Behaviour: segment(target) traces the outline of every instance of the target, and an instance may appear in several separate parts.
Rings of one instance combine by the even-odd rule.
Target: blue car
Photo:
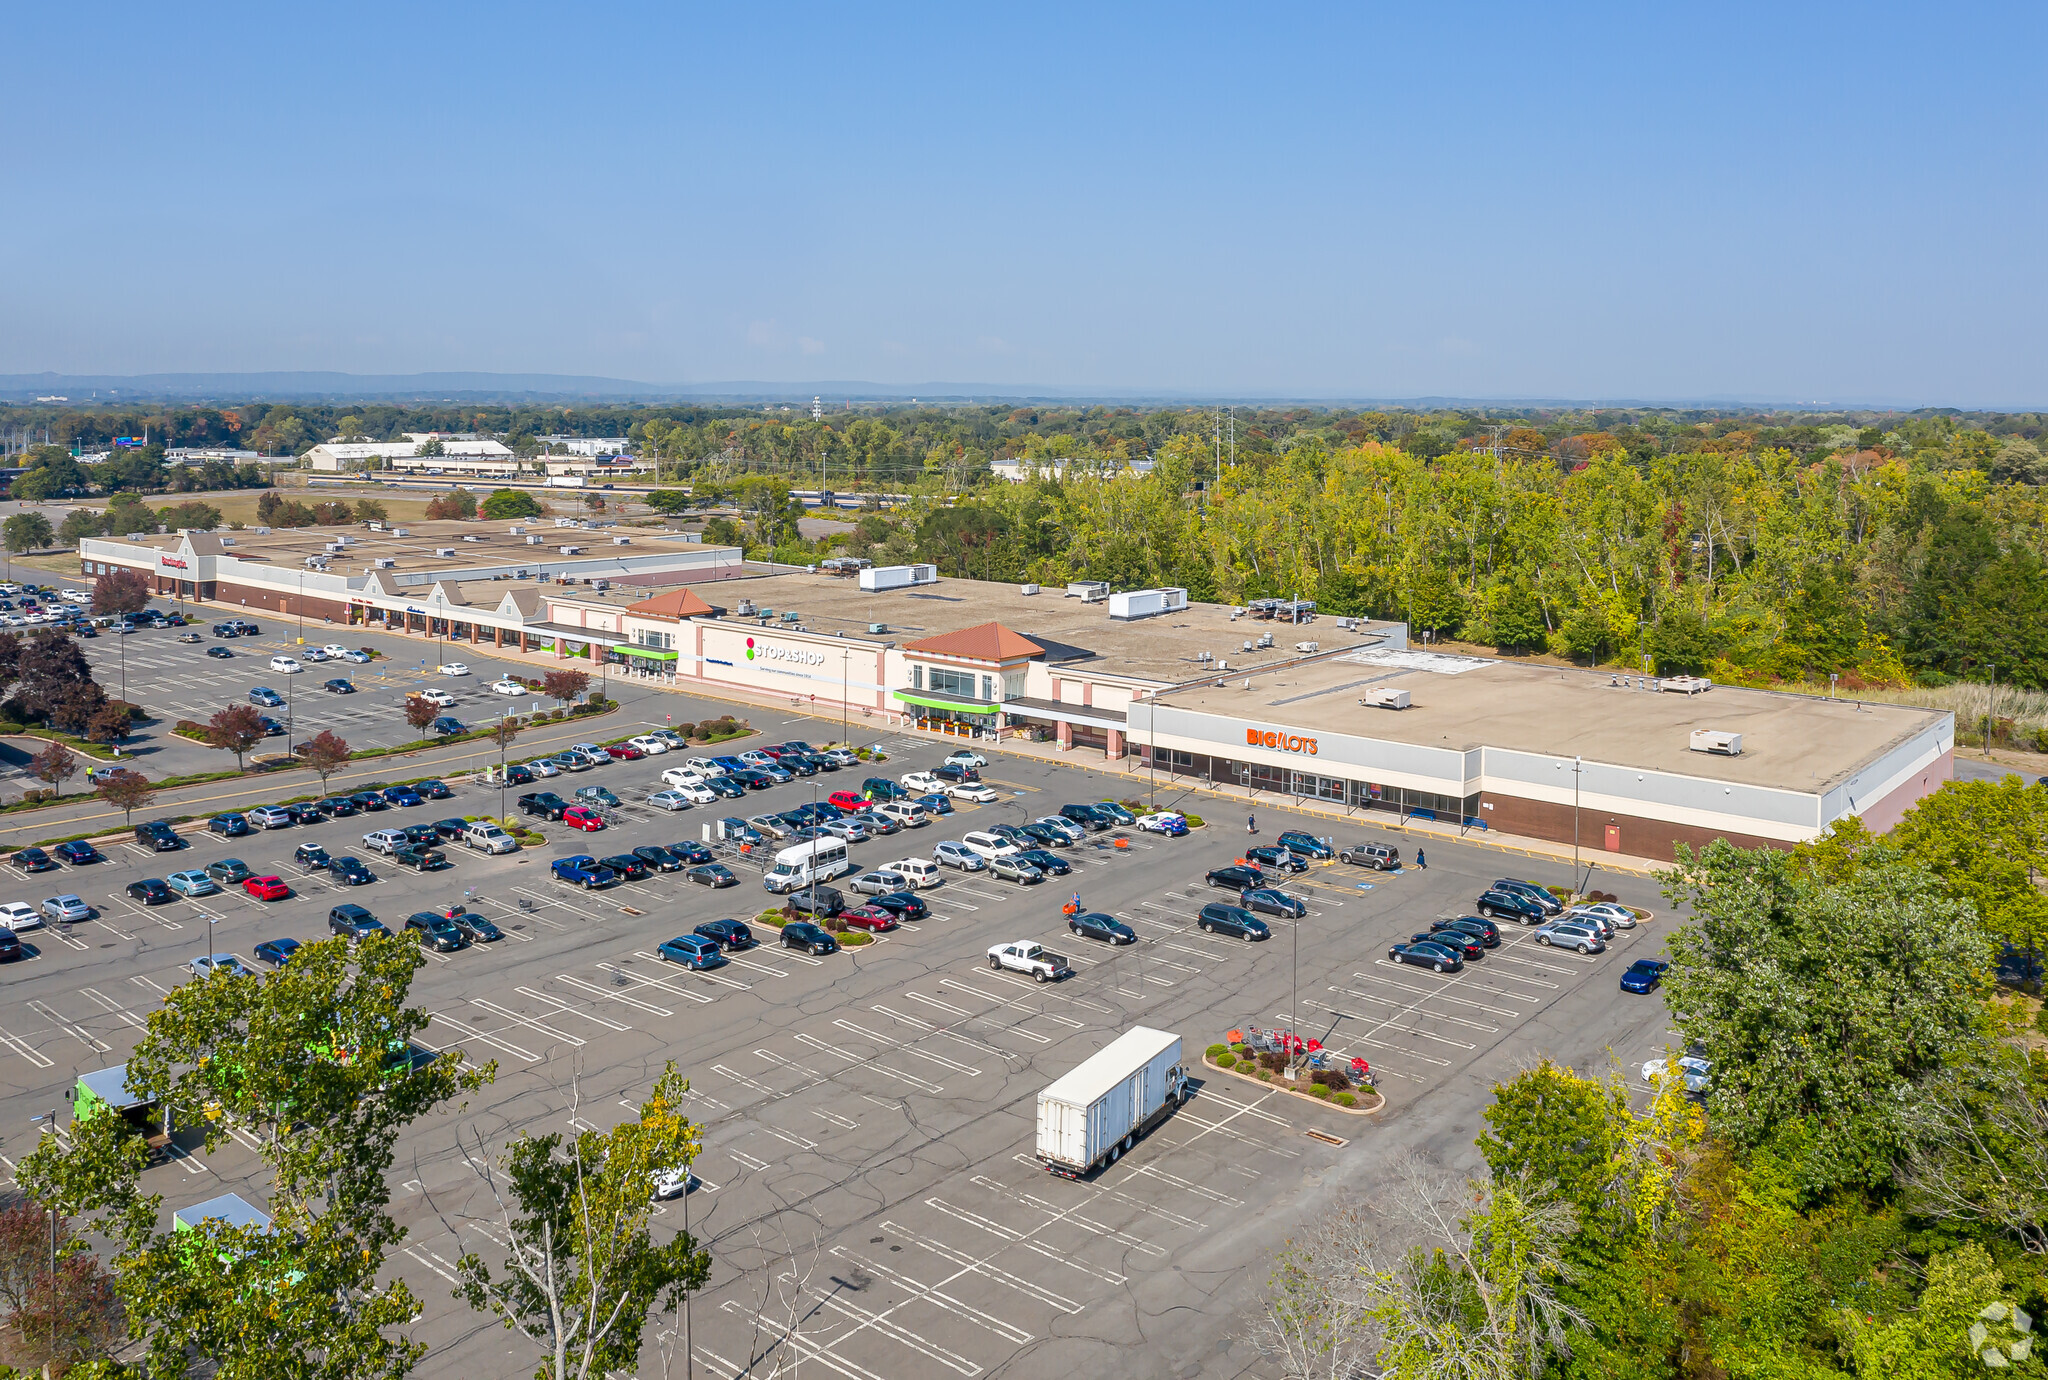
[[[706,922],[695,927],[694,934],[724,947],[737,950],[753,947],[754,942],[750,929],[741,921],[727,918]]]
[[[251,832],[248,822],[242,815],[235,813],[228,813],[209,819],[207,827],[210,832],[231,838],[245,836]]]
[[[743,762],[736,756],[727,755],[715,757],[711,759],[714,765],[718,766],[728,773],[749,771],[749,764]]]
[[[929,813],[935,816],[945,816],[955,812],[949,797],[943,794],[934,793],[917,797],[915,803],[919,804]]]
[[[51,849],[52,854],[62,861],[73,866],[85,865],[102,861],[104,857],[92,845],[82,840],[78,840],[57,845]]]
[[[721,966],[728,961],[718,941],[698,934],[690,934],[676,937],[661,943],[657,951],[661,959],[699,970]]]
[[[424,804],[424,797],[411,786],[400,785],[387,788],[383,791],[383,797],[388,803],[404,807],[415,807]]]
[[[1320,839],[1301,831],[1290,830],[1282,833],[1277,842],[1292,852],[1314,859],[1328,859],[1334,857],[1334,850]]]
[[[1620,991],[1647,996],[1656,990],[1669,966],[1667,960],[1647,959],[1636,959],[1622,974],[1619,981]]]
[[[551,870],[554,878],[592,889],[609,885],[618,880],[618,873],[599,863],[592,855],[572,855],[552,861]]]

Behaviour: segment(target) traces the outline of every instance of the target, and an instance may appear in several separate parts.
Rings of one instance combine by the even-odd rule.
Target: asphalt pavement
[[[589,836],[547,825],[547,846],[495,859],[451,847],[449,869],[422,876],[371,862],[377,882],[345,890],[290,863],[301,841],[357,852],[366,829],[497,809],[495,794],[464,787],[448,802],[150,854],[116,845],[107,863],[9,883],[14,900],[76,891],[101,913],[65,934],[30,932],[30,956],[6,970],[15,997],[0,1025],[0,1158],[11,1164],[78,1074],[122,1061],[149,1010],[203,952],[252,953],[265,938],[321,938],[329,906],[355,901],[396,927],[410,912],[462,902],[503,926],[501,942],[428,957],[412,998],[433,1013],[424,1042],[499,1067],[490,1090],[408,1131],[393,1172],[396,1214],[410,1234],[392,1258],[423,1302],[424,1377],[522,1373],[534,1363],[527,1347],[450,1297],[454,1261],[469,1248],[498,1259],[491,1199],[457,1151],[457,1135],[500,1153],[514,1133],[606,1126],[630,1115],[667,1059],[681,1064],[705,1138],[688,1220],[714,1254],[712,1280],[690,1306],[694,1368],[715,1375],[1182,1377],[1259,1372],[1242,1338],[1278,1245],[1341,1194],[1382,1195],[1395,1162],[1414,1153],[1467,1173],[1491,1086],[1542,1056],[1634,1072],[1671,1037],[1662,999],[1621,994],[1615,979],[1632,957],[1657,952],[1671,923],[1650,882],[1616,877],[1607,886],[1657,914],[1598,956],[1539,949],[1520,929],[1460,975],[1392,965],[1386,947],[1442,915],[1466,913],[1482,885],[1506,872],[1563,883],[1565,867],[1432,839],[1427,872],[1323,865],[1285,883],[1309,909],[1256,944],[1198,933],[1202,873],[1239,856],[1247,836],[1218,822],[1179,839],[1127,832],[1065,850],[1074,873],[1030,888],[952,872],[925,896],[933,913],[861,948],[821,957],[763,945],[701,974],[660,962],[658,943],[713,917],[753,918],[770,900],[744,862],[741,886],[716,892],[657,877],[590,892],[550,880],[549,858],[694,838],[742,801],[668,814],[642,803],[666,763],[660,756],[571,778],[608,785],[625,801],[612,828]],[[1198,1072],[1199,1093],[1115,1164],[1086,1182],[1051,1178],[1031,1158],[1036,1092],[1135,1023],[1178,1032],[1191,1067],[1233,1025],[1295,1026],[1375,1065],[1388,1106],[1356,1116],[1214,1070]],[[1103,793],[1103,776],[1057,762],[1002,758],[985,773],[1003,798],[852,850],[867,869],[999,821],[1018,822]],[[230,856],[291,881],[292,898],[263,903],[237,893],[146,908],[127,901],[126,883]],[[260,1203],[267,1187],[254,1153],[234,1141],[212,1156],[190,1150],[145,1177],[167,1211],[233,1190]],[[1075,977],[1046,987],[986,967],[989,945],[1038,938],[1073,960]],[[1074,893],[1136,929],[1138,943],[1112,950],[1066,934],[1058,908]],[[746,801],[744,813],[786,809],[865,776],[857,769],[777,786]],[[885,737],[894,775],[937,762],[943,745]],[[1262,806],[1263,842],[1294,823],[1326,835],[1332,826]],[[657,1237],[682,1226],[681,1200],[661,1206]],[[1360,823],[1338,840],[1407,840]],[[655,1369],[664,1320],[651,1330],[643,1374]]]

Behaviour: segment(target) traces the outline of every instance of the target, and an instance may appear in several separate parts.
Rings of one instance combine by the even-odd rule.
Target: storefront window
[[[975,694],[975,677],[972,673],[957,671],[939,667],[930,667],[929,688],[933,693],[953,695],[963,699],[972,699]]]

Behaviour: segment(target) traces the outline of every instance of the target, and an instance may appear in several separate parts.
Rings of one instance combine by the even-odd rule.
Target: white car
[[[42,916],[33,908],[22,902],[0,903],[0,924],[17,933],[25,930],[41,928],[43,924]]]
[[[269,668],[274,672],[282,674],[296,674],[303,670],[302,664],[292,657],[280,655],[271,658],[269,662]]]
[[[670,749],[669,744],[662,739],[653,735],[639,735],[629,739],[629,744],[650,755],[659,755],[667,753]]]
[[[713,779],[727,774],[725,768],[708,759],[694,758],[685,762],[683,766],[695,772],[703,779]]]
[[[764,752],[754,750],[739,754],[738,760],[749,766],[757,768],[769,768],[777,765],[775,758]]]
[[[718,800],[718,794],[701,781],[690,781],[672,785],[669,789],[694,804],[708,804]]]
[[[967,749],[959,749],[949,754],[944,760],[944,765],[969,767],[980,769],[989,765],[988,759],[980,753]]]
[[[693,1190],[701,1182],[688,1169],[671,1169],[657,1173],[654,1179],[653,1192],[655,1199],[664,1201],[682,1196],[685,1192]]]
[[[660,775],[660,779],[666,784],[672,786],[701,785],[706,778],[702,773],[689,766],[667,768]]]
[[[1169,834],[1177,827],[1185,831],[1185,819],[1178,812],[1162,811],[1139,816],[1135,821],[1135,827],[1142,831]]]
[[[966,849],[989,863],[999,858],[1016,856],[1021,850],[1000,835],[979,831],[965,834],[960,842]]]
[[[1678,1061],[1679,1070],[1682,1074],[1686,1091],[1696,1093],[1706,1091],[1710,1084],[1711,1062],[1694,1056],[1683,1056]],[[1642,1068],[1642,1077],[1644,1082],[1653,1084],[1668,1073],[1669,1067],[1668,1060],[1660,1058],[1647,1061]]]
[[[53,920],[68,921],[81,921],[91,919],[93,909],[77,894],[65,894],[47,899],[41,905],[42,914]]]
[[[1612,929],[1633,929],[1638,922],[1636,914],[1629,908],[1620,904],[1603,902],[1571,907],[1567,916],[1599,919]]]
[[[981,782],[961,782],[948,784],[943,787],[944,793],[954,798],[983,803],[991,802],[998,799],[998,793]]]
[[[470,674],[470,668],[464,663],[455,662],[442,664],[439,668],[439,673],[445,676],[466,676]]]
[[[921,794],[945,791],[945,783],[928,771],[914,771],[902,775],[899,779],[901,785],[910,790]]]
[[[455,697],[448,692],[437,688],[430,688],[425,690],[413,692],[414,696],[438,707],[450,707],[456,703]]]
[[[650,794],[647,798],[647,803],[667,811],[673,812],[689,808],[694,803],[683,791],[676,789],[667,789]]]
[[[320,649],[329,657],[340,658],[346,658],[352,649],[342,644],[327,644]]]
[[[528,693],[527,688],[516,681],[506,678],[491,683],[488,687],[492,692],[502,695],[519,695]]]
[[[1032,822],[1060,833],[1071,843],[1082,842],[1086,836],[1086,830],[1077,823],[1056,814],[1038,818]]]

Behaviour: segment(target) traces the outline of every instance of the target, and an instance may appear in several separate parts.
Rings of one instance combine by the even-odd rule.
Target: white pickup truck
[[[1065,958],[1046,950],[1038,942],[1024,941],[995,946],[988,949],[988,962],[991,969],[1006,969],[1028,974],[1036,981],[1042,983],[1072,975],[1072,970]]]

